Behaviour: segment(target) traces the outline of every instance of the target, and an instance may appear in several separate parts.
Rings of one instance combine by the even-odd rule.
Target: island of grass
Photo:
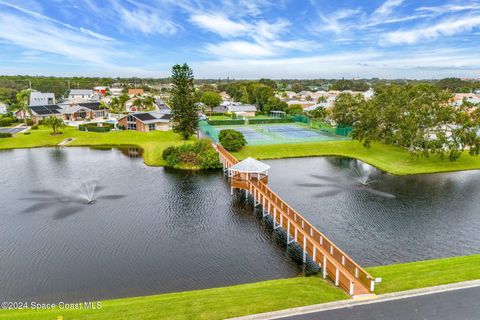
[[[103,301],[99,310],[89,310],[84,308],[76,310],[61,310],[57,308],[50,310],[0,310],[0,318],[7,320],[27,319],[44,320],[56,319],[59,315],[66,319],[221,319],[328,302],[349,299],[344,292],[318,276],[274,280],[226,287],[140,297]],[[480,279],[480,254],[376,267],[366,269],[375,277],[382,277],[382,282],[377,284],[376,293],[380,294],[457,282]]]

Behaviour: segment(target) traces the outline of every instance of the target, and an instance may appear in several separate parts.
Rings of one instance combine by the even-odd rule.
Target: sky
[[[172,65],[186,62],[192,67],[196,78],[227,78],[236,79],[279,78],[418,78],[422,79],[451,77],[480,78],[480,1],[432,0],[331,1],[315,0],[111,0],[0,0],[0,74],[14,74],[69,76],[130,76],[159,78],[169,76]]]

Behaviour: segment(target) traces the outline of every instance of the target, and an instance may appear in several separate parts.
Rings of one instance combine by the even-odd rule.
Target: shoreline
[[[102,309],[81,309],[65,310],[57,308],[45,310],[22,309],[18,310],[0,310],[0,316],[4,319],[32,319],[45,320],[54,318],[61,315],[69,319],[110,319],[114,318],[135,319],[189,319],[193,317],[203,319],[221,319],[229,317],[236,317],[336,301],[351,300],[341,289],[337,288],[329,281],[324,280],[319,276],[303,276],[292,278],[273,280],[214,288],[108,300],[101,301]],[[382,277],[382,282],[377,285],[376,294],[384,294],[480,279],[480,253],[477,254],[413,262],[366,268],[374,277]]]

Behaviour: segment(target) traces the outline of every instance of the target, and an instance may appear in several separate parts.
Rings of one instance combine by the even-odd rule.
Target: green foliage
[[[263,108],[263,112],[268,115],[272,111],[286,111],[288,107],[287,103],[274,96],[270,97],[269,97]]]
[[[11,125],[16,122],[16,119],[14,117],[10,116],[0,116],[0,127],[6,127]]]
[[[200,103],[201,102],[206,106],[210,108],[213,113],[213,108],[217,107],[222,101],[222,99],[220,95],[218,93],[210,91],[206,91],[208,92],[204,92],[200,99]]]
[[[13,136],[11,133],[1,132],[0,133],[0,138],[8,138]]]
[[[352,126],[355,121],[356,114],[361,107],[365,105],[366,102],[363,95],[360,94],[356,95],[352,95],[348,93],[341,93],[336,97],[334,106],[332,112],[332,117],[338,124],[343,125]]]
[[[210,140],[206,139],[201,139],[192,144],[185,144],[177,147],[175,146],[171,146],[165,149],[162,154],[162,158],[166,161],[168,166],[177,168],[186,167],[198,167],[202,169],[216,169],[221,168],[221,165],[218,154],[211,144]]]
[[[331,87],[331,90],[337,90],[344,91],[342,90],[361,91],[366,91],[370,88],[369,84],[362,80],[347,80],[344,79],[336,81]]]
[[[319,107],[314,110],[308,112],[308,116],[312,119],[318,120],[322,120],[325,119],[328,113],[326,109],[321,107]]]
[[[172,77],[173,87],[171,91],[171,97],[170,104],[173,115],[174,125],[173,130],[181,135],[184,140],[186,140],[198,130],[198,118],[196,109],[194,103],[195,103],[194,94],[194,85],[193,87],[194,79],[192,69],[186,64],[182,65],[175,65],[172,69]]]
[[[291,86],[292,92],[293,90],[296,94],[297,93],[304,90],[305,87],[304,86],[302,83],[296,82],[295,84],[294,82]]]
[[[78,127],[80,131],[99,132],[108,132],[112,130],[114,126],[113,124],[107,123],[102,123],[102,126],[98,126],[98,124],[96,123],[88,123],[86,124],[82,124]]]
[[[269,99],[275,95],[274,89],[269,85],[264,84],[259,82],[253,82],[237,82],[229,84],[224,87],[225,91],[236,101],[248,104],[255,104],[258,108],[259,111],[264,111],[264,107],[267,103]]]
[[[475,83],[457,78],[447,78],[439,80],[435,84],[436,86],[442,89],[447,89],[455,93],[468,93],[475,89]]]
[[[65,124],[62,119],[58,118],[54,116],[50,116],[44,120],[44,125],[48,126],[46,127],[51,127],[53,132],[51,133],[55,135],[61,133],[57,130],[60,128],[64,128],[65,126]]]
[[[39,126],[38,125],[35,125],[31,126],[31,129],[34,130],[38,130],[39,128]]]
[[[277,87],[277,85],[275,81],[274,80],[262,78],[262,79],[259,80],[259,83],[265,85],[266,85],[274,89],[278,88]]]
[[[238,131],[230,129],[225,129],[227,130],[221,130],[219,134],[219,141],[222,146],[228,151],[235,152],[240,151],[247,143],[242,133]]]
[[[480,137],[476,134],[480,123],[480,113],[476,111],[471,113],[467,105],[455,108],[449,104],[452,94],[448,91],[429,84],[418,84],[416,85],[397,85],[381,86],[376,89],[376,93],[373,99],[363,104],[355,111],[354,129],[352,133],[352,137],[362,142],[367,148],[375,140],[407,148],[412,155],[419,156],[428,156],[435,153],[442,157],[447,156],[452,161],[457,160],[466,148],[471,155],[478,155],[480,151]]]
[[[303,114],[303,109],[301,105],[297,104],[291,104],[287,109],[287,113],[290,115],[299,115]]]

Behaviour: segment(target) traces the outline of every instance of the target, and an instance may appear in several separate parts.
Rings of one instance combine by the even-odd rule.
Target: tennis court
[[[335,133],[319,129],[316,129],[304,124],[293,123],[283,124],[263,124],[241,125],[232,125],[212,126],[206,123],[200,125],[202,132],[215,141],[218,142],[218,135],[221,130],[228,129],[232,129],[241,132],[247,141],[247,145],[278,144],[282,144],[300,142],[331,141],[348,139],[347,137],[335,134]]]

